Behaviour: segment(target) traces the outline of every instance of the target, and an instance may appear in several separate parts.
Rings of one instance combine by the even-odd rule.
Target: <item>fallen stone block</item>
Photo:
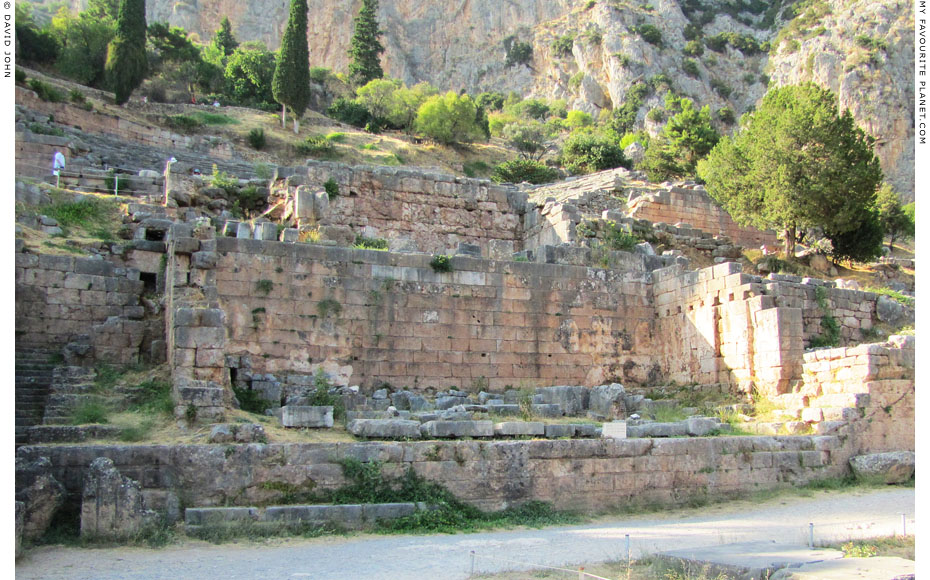
[[[555,386],[538,388],[536,393],[539,398],[539,402],[543,404],[556,404],[560,406],[565,415],[573,416],[579,414],[588,408],[590,392],[588,388],[579,386]]]
[[[617,383],[611,383],[613,384],[597,386],[591,389],[588,408],[592,412],[609,419],[624,418],[626,415],[626,408],[624,402],[625,389],[621,384]]]
[[[503,422],[494,424],[494,434],[497,436],[541,436],[545,435],[545,425],[540,422]]]
[[[581,438],[598,438],[601,434],[601,430],[596,425],[588,423],[581,424],[571,424],[573,431],[573,436]]]
[[[685,422],[676,422],[674,423],[646,423],[639,425],[628,425],[627,430],[628,437],[634,438],[651,438],[674,437],[682,437],[687,435],[687,428]]]
[[[110,458],[99,457],[92,462],[84,480],[81,508],[81,519],[80,530],[82,536],[101,537],[123,537],[137,533],[148,525],[152,524],[157,516],[156,512],[146,509],[140,486],[136,481],[121,475]]]
[[[45,457],[39,457],[29,463],[21,458],[16,458],[15,477],[16,501],[23,504],[22,521],[22,536],[27,540],[36,539],[44,534],[57,510],[63,504],[65,496],[65,489],[54,477],[51,472],[52,465],[49,459]]]
[[[490,421],[443,421],[432,421],[425,423],[420,426],[420,430],[423,437],[440,438],[477,437],[493,437],[494,433],[494,424]]]
[[[704,436],[718,429],[718,423],[714,419],[699,417],[693,417],[685,420],[686,430],[687,434],[691,436]]]
[[[347,424],[347,431],[353,435],[360,437],[379,439],[419,439],[421,435],[419,421],[409,420],[377,419],[354,419]]]
[[[915,453],[908,451],[899,451],[856,456],[850,459],[850,465],[857,479],[880,479],[889,484],[906,482],[914,475],[915,467]]]
[[[557,404],[533,404],[531,407],[532,414],[542,417],[555,418],[563,416],[563,409],[561,405]]]
[[[281,422],[284,427],[305,428],[330,428],[334,426],[333,411],[333,406],[304,406],[288,405],[280,408],[280,418]]]
[[[550,424],[545,426],[545,437],[549,439],[564,438],[569,438],[573,436],[574,432],[574,426],[569,424]]]
[[[488,413],[503,416],[517,416],[521,415],[521,410],[519,405],[515,404],[494,404],[488,403],[486,406]]]

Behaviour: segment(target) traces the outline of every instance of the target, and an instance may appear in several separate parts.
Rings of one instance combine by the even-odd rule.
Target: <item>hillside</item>
[[[737,116],[753,108],[769,87],[812,80],[837,92],[841,107],[850,109],[860,125],[876,138],[876,150],[888,180],[908,201],[914,197],[913,120],[909,105],[913,100],[913,17],[910,3],[899,0],[780,0],[776,2],[709,0],[659,0],[648,4],[621,0],[461,0],[452,3],[438,0],[381,2],[379,14],[386,50],[383,61],[386,73],[410,84],[426,80],[444,90],[465,90],[473,94],[490,89],[566,99],[569,108],[593,113],[626,105],[630,88],[641,82],[665,85],[716,111],[728,106]],[[209,39],[224,15],[229,17],[241,40],[260,40],[276,49],[286,20],[287,3],[252,0],[243,3],[224,0],[149,1],[148,21],[167,21]],[[311,22],[335,24],[312,27],[308,34],[312,64],[340,71],[347,67],[347,48],[359,2],[309,1]],[[662,88],[635,103],[637,126],[655,133],[662,127],[646,120],[647,112],[662,105]],[[532,44],[532,58],[525,64],[507,67],[505,44],[515,39]]]

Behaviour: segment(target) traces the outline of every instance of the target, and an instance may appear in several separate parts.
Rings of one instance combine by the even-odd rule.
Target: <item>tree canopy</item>
[[[224,56],[229,57],[239,45],[232,31],[232,27],[228,17],[224,17],[220,24],[220,28],[216,30],[212,42],[213,45],[221,50]]]
[[[276,101],[282,104],[282,125],[285,121],[286,108],[290,108],[294,116],[294,134],[299,132],[299,119],[306,109],[310,99],[309,54],[307,35],[307,0],[291,0],[290,14],[283,38],[272,81],[272,92]]]
[[[122,104],[128,101],[131,94],[142,82],[147,71],[146,38],[145,0],[121,0],[119,6],[119,15],[117,20],[116,35],[108,47],[105,69],[109,83],[114,90],[116,104]]]
[[[691,100],[684,98],[674,102],[670,108],[680,108],[680,112],[671,117],[659,137],[650,143],[643,160],[642,167],[653,181],[662,181],[674,178],[690,177],[695,175],[697,162],[708,154],[719,140],[719,135],[711,123],[710,109],[706,105],[699,111],[695,109]]]
[[[381,33],[377,20],[378,0],[363,0],[359,13],[354,21],[355,26],[349,49],[350,63],[348,69],[348,73],[351,80],[357,87],[364,85],[373,79],[382,78],[384,73],[380,63],[380,55],[385,51],[379,40]]]
[[[914,237],[916,228],[914,211],[914,203],[902,205],[900,197],[888,184],[883,184],[877,192],[875,207],[878,218],[885,235],[889,237],[889,250],[893,249],[893,245],[896,240],[910,239]]]
[[[483,138],[484,134],[477,122],[478,109],[469,95],[458,95],[454,92],[450,91],[443,95],[436,95],[428,98],[419,108],[415,124],[416,130],[425,136],[444,144],[450,144],[456,142],[465,142]]]
[[[856,230],[868,219],[882,175],[879,163],[872,150],[873,139],[858,128],[848,110],[840,114],[833,93],[810,83],[797,86],[786,86],[769,91],[756,111],[743,117],[741,130],[732,138],[724,137],[704,160],[698,164],[698,174],[706,182],[707,192],[726,209],[737,223],[781,230],[784,235],[786,256],[793,257],[798,232],[811,228],[820,228],[836,237]]]

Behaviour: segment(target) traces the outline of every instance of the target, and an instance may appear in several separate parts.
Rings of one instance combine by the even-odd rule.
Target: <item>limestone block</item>
[[[625,390],[621,384],[617,383],[613,383],[608,385],[601,385],[592,388],[589,395],[589,402],[588,406],[589,410],[609,419],[618,419],[626,417],[626,410],[624,402]]]
[[[334,423],[332,406],[308,406],[286,405],[278,411],[283,427],[306,428],[332,428]]]
[[[226,443],[234,441],[234,436],[232,426],[228,424],[217,424],[212,427],[209,438],[209,443]]]
[[[821,408],[806,408],[801,410],[801,420],[809,423],[816,422],[820,422],[824,420],[823,412]]]
[[[197,269],[203,269],[207,270],[216,268],[218,258],[218,254],[215,252],[209,252],[199,251],[191,254],[191,267]]]
[[[502,422],[494,424],[494,434],[497,436],[543,436],[545,433],[545,425],[541,422]]]
[[[489,402],[486,406],[489,413],[501,416],[517,416],[521,414],[521,409],[519,404],[498,404]]]
[[[81,535],[95,537],[120,537],[133,534],[153,522],[157,514],[153,511],[146,509],[140,486],[137,482],[120,474],[111,459],[104,457],[99,457],[92,462],[84,480],[81,509]]]
[[[588,423],[584,423],[582,424],[571,424],[573,430],[573,434],[575,437],[588,438],[597,438],[601,436],[601,431],[596,425]]]
[[[255,423],[238,423],[234,425],[234,438],[237,443],[246,443],[259,442],[263,443],[267,441],[267,437],[262,425]]]
[[[252,231],[251,224],[247,222],[242,222],[244,223],[239,223],[236,232],[235,237],[239,239],[250,239],[252,236]]]
[[[22,518],[22,537],[28,540],[39,538],[44,534],[57,510],[63,504],[65,497],[65,489],[55,478],[51,473],[52,463],[47,457],[39,457],[31,462],[17,456],[15,470],[15,487],[16,491],[15,500],[23,504],[22,513],[17,515],[17,519]]]
[[[682,437],[687,435],[687,428],[685,422],[676,422],[674,423],[647,423],[639,425],[627,425],[627,432],[628,437],[633,438]]]
[[[531,412],[536,415],[542,417],[555,418],[563,416],[563,409],[561,405],[557,404],[531,404]]]
[[[705,436],[719,428],[718,422],[713,419],[701,417],[694,417],[686,420],[685,422],[687,434],[691,436]]]
[[[358,437],[381,439],[420,439],[420,421],[395,419],[354,419],[347,424],[347,431]]]
[[[578,415],[589,407],[590,390],[586,387],[564,386],[555,386],[538,388],[536,392],[541,404],[554,404],[559,405],[565,415],[573,416]]]
[[[420,430],[423,437],[440,438],[475,437],[493,437],[494,433],[494,424],[490,421],[447,421],[437,420],[424,423],[420,426]]]
[[[879,478],[890,484],[907,482],[914,474],[916,453],[909,451],[890,452],[857,456],[850,459],[850,466],[858,479],[870,479]]]
[[[185,525],[190,526],[219,525],[238,523],[253,522],[259,520],[259,510],[255,507],[222,507],[220,508],[189,508],[185,509]]]
[[[429,403],[425,397],[409,391],[399,391],[391,394],[391,399],[393,406],[400,410],[408,410],[414,412],[422,411],[430,408]]]
[[[573,425],[567,424],[547,424],[545,427],[545,437],[548,439],[552,439],[570,437],[574,436],[574,429]]]

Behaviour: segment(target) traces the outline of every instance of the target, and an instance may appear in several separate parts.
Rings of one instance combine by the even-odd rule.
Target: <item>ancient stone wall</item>
[[[116,267],[106,260],[17,252],[16,257],[16,295],[15,318],[17,344],[60,348],[73,341],[91,345],[90,360],[128,365],[148,358],[154,349],[164,354],[164,331],[161,321],[147,321],[145,309],[139,302],[145,287],[137,269]],[[151,344],[162,340],[161,346]]]
[[[804,386],[801,392],[808,394],[806,416],[810,420],[826,421],[849,419],[841,413],[856,410],[856,420],[852,425],[861,453],[871,453],[915,449],[915,342],[913,336],[893,336],[889,342],[882,344],[866,344],[848,348],[818,349],[804,354],[803,372]]]
[[[459,256],[452,258],[452,272],[438,273],[429,266],[431,255],[405,254],[227,238],[216,238],[215,290],[219,307],[226,311],[226,354],[250,356],[254,372],[281,373],[313,373],[321,364],[340,381],[374,387],[382,382],[413,388],[485,385],[496,390],[506,386],[563,384],[596,385],[613,378],[626,382],[656,380],[651,325],[654,310],[649,302],[647,276],[644,271],[621,272],[566,265],[487,261]]]
[[[750,227],[738,226],[727,213],[715,203],[701,187],[688,188],[679,186],[655,193],[643,195],[631,201],[628,208],[629,217],[670,224],[685,223],[695,228],[714,235],[723,234],[738,244],[752,248],[757,248],[764,244],[774,247],[778,244],[775,232],[763,232]]]
[[[486,180],[469,179],[435,172],[403,168],[362,166],[352,167],[337,163],[308,161],[307,168],[298,168],[298,174],[288,178],[288,186],[299,187],[302,181],[318,190],[331,178],[339,187],[339,194],[328,203],[328,208],[313,220],[322,226],[340,226],[348,229],[353,238],[355,234],[392,241],[392,249],[402,249],[433,253],[448,253],[462,243],[478,244],[486,258],[492,242],[510,243],[511,252],[521,249],[523,237],[521,218],[527,197],[512,187],[500,186]]]
[[[22,447],[17,455],[28,460],[44,455],[51,460],[53,474],[71,494],[78,494],[89,464],[97,457],[110,457],[121,474],[140,482],[147,506],[167,513],[181,505],[192,507],[271,505],[282,501],[283,491],[316,491],[338,488],[346,483],[339,462],[344,457],[384,462],[384,474],[397,476],[411,466],[419,475],[448,488],[460,499],[484,509],[498,509],[535,499],[550,502],[558,509],[598,510],[654,502],[681,504],[692,498],[718,497],[841,475],[849,470],[845,461],[849,452],[838,437],[827,436],[796,436],[788,437],[720,437],[669,439],[615,439],[487,442],[472,441],[323,444],[293,444],[84,446]]]
[[[17,131],[15,135],[15,176],[24,177],[45,178],[52,173],[53,156],[57,150],[61,152],[69,162],[72,157],[71,140],[64,137],[36,134],[26,131]]]

